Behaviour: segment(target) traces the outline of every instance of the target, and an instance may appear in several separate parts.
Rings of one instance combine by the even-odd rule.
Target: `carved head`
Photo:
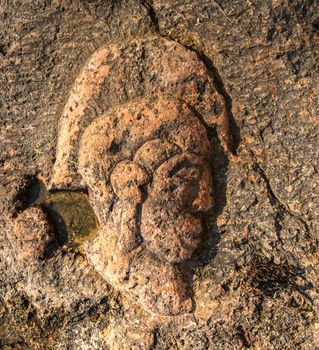
[[[201,238],[202,228],[202,214],[212,208],[211,187],[211,177],[209,168],[210,148],[205,127],[186,105],[179,101],[159,99],[157,102],[151,103],[144,101],[119,108],[97,119],[86,130],[82,138],[79,154],[79,172],[90,189],[96,205],[97,214],[103,226],[108,226],[109,221],[115,221],[114,217],[121,217],[113,235],[118,238],[113,247],[109,246],[111,254],[116,248],[128,253],[141,244],[164,261],[171,263],[179,263],[190,258]]]
[[[214,87],[205,67],[196,55],[177,44],[159,38],[152,40],[133,43],[122,49],[117,48],[101,49],[91,58],[77,80],[66,105],[61,125],[57,159],[52,183],[56,187],[86,187],[89,191],[90,200],[100,223],[100,231],[94,238],[86,242],[83,246],[88,258],[99,273],[115,287],[127,293],[151,312],[164,315],[173,315],[192,311],[192,304],[189,289],[178,267],[191,258],[202,237],[204,215],[212,208],[211,149],[207,134],[208,124],[224,116],[224,102]],[[218,103],[220,115],[213,115],[213,103]],[[142,62],[135,61],[142,49],[143,57]],[[116,74],[126,63],[125,73]],[[166,67],[161,67],[159,62],[166,62]],[[114,107],[108,105],[111,97]]]

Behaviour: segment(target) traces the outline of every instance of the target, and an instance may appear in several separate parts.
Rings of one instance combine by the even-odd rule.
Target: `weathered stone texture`
[[[319,199],[318,160],[318,0],[220,1],[215,0],[89,1],[0,1],[0,159],[1,223],[0,246],[0,348],[9,349],[275,349],[315,349],[318,343],[318,211]],[[140,109],[149,110],[147,128],[151,134],[155,129],[152,102],[162,114],[176,106],[168,87],[169,79],[175,76],[184,83],[181,73],[188,74],[180,60],[184,58],[194,63],[188,68],[214,87],[208,98],[193,93],[202,89],[189,80],[186,96],[198,107],[193,110],[182,103],[177,106],[186,112],[188,122],[199,118],[210,127],[205,135],[200,125],[194,139],[209,141],[209,174],[200,171],[202,182],[196,204],[201,211],[208,210],[207,220],[209,224],[187,254],[179,252],[185,259],[180,265],[181,283],[191,287],[193,304],[191,313],[170,317],[153,315],[140,305],[145,294],[134,295],[121,283],[108,286],[109,273],[103,275],[100,257],[96,263],[89,262],[92,246],[88,243],[80,248],[67,245],[59,248],[54,239],[55,232],[41,208],[25,208],[24,198],[28,185],[36,176],[49,186],[60,188],[88,186],[92,204],[101,223],[108,224],[102,209],[112,191],[122,200],[114,203],[114,209],[119,210],[133,201],[140,204],[144,194],[133,185],[144,186],[149,170],[154,171],[154,158],[171,160],[179,156],[172,141],[157,135],[150,145],[152,157],[141,147],[147,140],[131,148],[121,145],[126,153],[108,183],[101,182],[105,168],[94,169],[99,150],[93,135],[99,135],[104,156],[111,150],[116,156],[121,144],[114,142],[104,149],[109,120],[113,123],[118,114],[124,113],[128,122],[137,119]],[[120,251],[126,253],[140,248],[142,261],[137,260],[136,269],[158,270],[158,276],[174,282],[173,254],[166,260],[161,257],[157,265],[147,257],[148,248],[161,256],[162,247],[156,244],[163,231],[144,226],[144,232],[150,247],[142,250],[139,242],[124,239],[130,232],[134,210],[127,209]],[[106,54],[112,50],[120,51],[118,60],[102,61],[98,76],[85,76],[98,90],[87,84],[80,100],[80,110],[66,112],[75,90],[91,58]],[[205,115],[206,102],[217,101],[214,110],[221,117],[218,98],[225,101],[226,114],[217,120]],[[147,52],[166,52],[165,42],[180,51],[176,60],[161,56],[149,60]],[[145,211],[152,215],[157,213],[156,193],[167,204],[162,188],[153,186],[154,195]],[[167,89],[164,98],[151,102],[149,97],[163,85]],[[169,228],[173,238],[180,221],[168,213],[165,220],[176,220]],[[71,123],[74,113],[86,114],[82,124]],[[213,185],[214,208],[210,210],[208,190]],[[196,169],[183,175],[198,181]],[[113,136],[121,140],[131,136],[121,134],[120,127]],[[102,84],[108,73],[112,74],[108,84]],[[145,72],[157,71],[152,80]],[[218,120],[229,120],[229,128]],[[188,253],[198,246],[190,260]],[[139,164],[144,164],[146,172],[140,171]],[[99,99],[91,98],[100,91]],[[64,147],[65,155],[58,153]],[[159,173],[158,182],[163,182]]]
[[[175,42],[155,36],[145,40],[131,41],[121,47],[103,47],[93,54],[76,80],[61,118],[56,161],[50,187],[56,189],[70,188],[75,189],[88,188],[91,201],[100,222],[100,230],[96,237],[86,242],[83,247],[89,259],[100,275],[116,288],[128,293],[148,310],[156,314],[171,316],[192,311],[191,286],[183,280],[179,265],[190,259],[201,240],[206,212],[213,209],[211,163],[212,159],[210,142],[207,133],[209,127],[218,126],[219,136],[227,152],[229,143],[227,114],[224,99],[217,91],[212,77],[198,55]]]

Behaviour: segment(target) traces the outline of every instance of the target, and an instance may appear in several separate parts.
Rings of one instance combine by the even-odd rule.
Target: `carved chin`
[[[191,251],[187,249],[182,249],[178,251],[170,251],[165,257],[166,260],[171,263],[180,263],[182,262],[190,259],[193,253],[194,249],[191,250]]]
[[[180,239],[180,243],[173,245],[175,246],[165,248],[159,244],[156,244],[154,248],[157,250],[158,255],[165,259],[167,261],[171,263],[180,263],[189,260],[192,256],[194,251],[197,247],[200,241],[200,240],[196,239],[185,241],[187,240]]]

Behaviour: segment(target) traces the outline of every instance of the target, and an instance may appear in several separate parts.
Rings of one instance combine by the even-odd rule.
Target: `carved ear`
[[[146,184],[150,179],[150,175],[137,164],[134,161],[125,160],[118,163],[112,171],[110,179],[112,187],[117,196],[120,198],[130,199],[136,202],[141,201],[141,195],[140,186]]]

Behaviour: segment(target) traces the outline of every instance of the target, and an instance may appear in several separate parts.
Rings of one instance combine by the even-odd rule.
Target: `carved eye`
[[[185,181],[189,182],[198,181],[200,178],[200,172],[199,165],[193,162],[192,162],[188,159],[183,159],[176,164],[172,167],[168,174],[170,178],[171,177],[178,178]]]
[[[185,181],[186,182],[195,183],[199,181],[200,179],[200,170],[197,168],[193,166],[191,167],[185,167],[179,170],[174,176]]]
[[[190,167],[186,166],[181,168],[172,176],[168,182],[167,186],[164,190],[165,193],[170,192],[173,196],[169,199],[175,201],[177,200],[179,204],[183,206],[188,205],[195,199],[198,194],[199,184],[201,175],[200,170],[194,166]]]

